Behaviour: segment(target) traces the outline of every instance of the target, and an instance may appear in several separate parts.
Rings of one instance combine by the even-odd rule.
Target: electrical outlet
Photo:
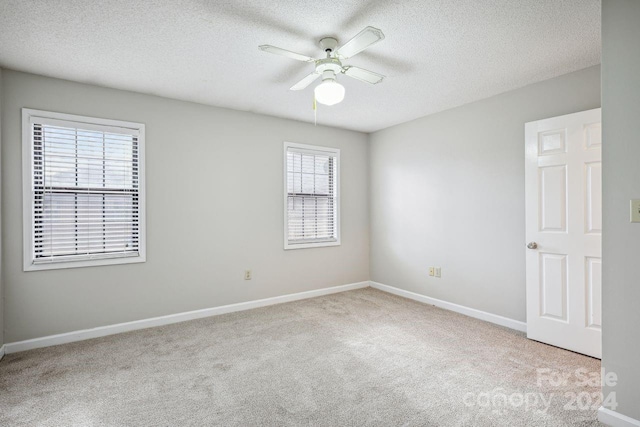
[[[429,276],[433,276],[435,275],[435,271],[434,267],[429,267]]]
[[[245,270],[244,276],[244,280],[251,280],[252,278],[252,274],[251,270]]]
[[[435,277],[440,278],[441,276],[441,267],[435,267],[434,269]]]

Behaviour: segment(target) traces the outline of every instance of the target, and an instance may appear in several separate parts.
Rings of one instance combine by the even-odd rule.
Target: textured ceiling
[[[313,122],[312,98],[313,86],[297,93],[287,89],[313,70],[313,65],[258,51],[258,44],[269,44],[316,57],[322,56],[316,40],[329,35],[344,43],[368,24],[383,30],[386,39],[344,63],[386,74],[386,80],[375,86],[341,76],[340,81],[346,88],[346,99],[335,107],[318,106],[317,119],[320,124],[369,132],[600,63],[600,0],[377,0],[355,1],[324,0],[242,1],[168,0],[142,1],[118,0],[0,0],[0,63],[2,67],[71,80],[299,120]]]

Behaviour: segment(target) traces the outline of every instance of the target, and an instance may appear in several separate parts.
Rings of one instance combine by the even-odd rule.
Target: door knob
[[[538,244],[535,242],[530,242],[527,246],[528,249],[536,249],[538,248]]]

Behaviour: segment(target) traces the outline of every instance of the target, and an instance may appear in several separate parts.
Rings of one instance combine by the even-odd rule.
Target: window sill
[[[284,249],[286,250],[301,249],[316,248],[320,247],[337,246],[341,245],[340,239],[335,241],[310,242],[300,243],[291,243],[285,242]]]
[[[76,268],[125,264],[138,263],[146,262],[146,256],[142,255],[136,256],[114,257],[68,261],[48,262],[35,263],[31,262],[24,265],[24,272],[35,271]]]

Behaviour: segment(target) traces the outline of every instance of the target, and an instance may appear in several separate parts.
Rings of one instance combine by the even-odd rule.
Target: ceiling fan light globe
[[[326,80],[317,86],[316,86],[314,90],[316,101],[322,104],[329,106],[334,105],[343,101],[345,94],[345,88],[334,80]]]

